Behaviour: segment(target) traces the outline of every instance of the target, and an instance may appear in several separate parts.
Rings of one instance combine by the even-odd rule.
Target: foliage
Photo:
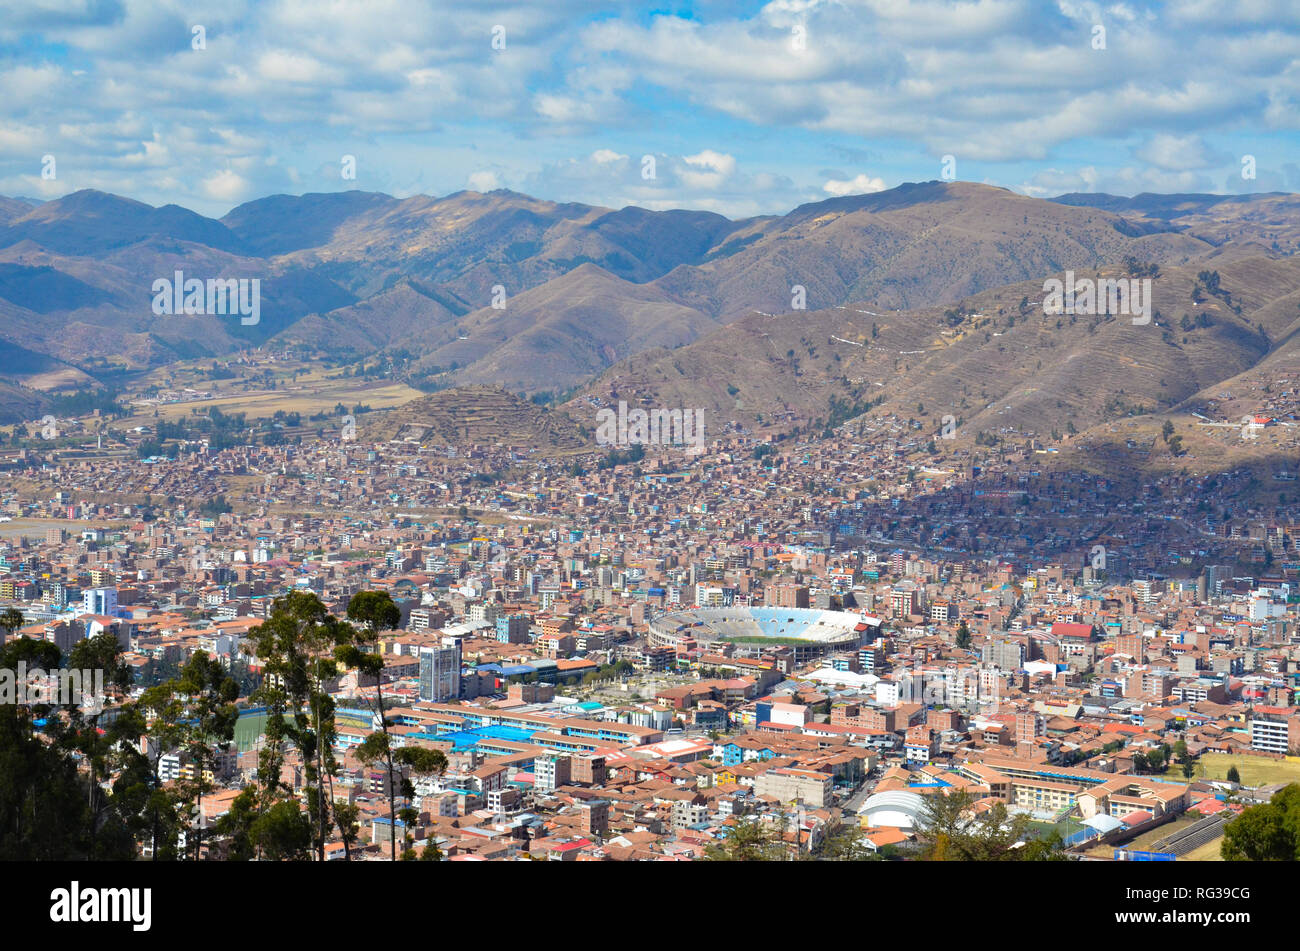
[[[704,858],[708,861],[777,861],[787,858],[787,849],[777,829],[756,817],[741,817],[729,828],[725,838],[706,846]]]
[[[932,861],[1038,861],[1063,859],[1060,836],[1031,841],[1031,818],[1026,814],[1010,816],[1005,802],[998,802],[980,812],[975,809],[976,797],[963,790],[927,796],[916,828],[924,842],[923,858]]]
[[[1293,783],[1278,791],[1269,802],[1245,810],[1225,827],[1221,851],[1222,858],[1231,861],[1300,861],[1300,785]]]

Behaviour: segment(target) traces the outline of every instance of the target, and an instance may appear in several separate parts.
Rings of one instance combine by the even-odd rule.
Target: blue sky
[[[219,216],[238,203],[268,194],[360,189],[407,195],[505,187],[557,201],[711,209],[733,217],[784,212],[799,203],[941,177],[943,157],[952,155],[956,176],[1044,197],[1071,191],[1300,191],[1300,5],[1293,0],[1172,0],[1165,2],[806,0],[632,4],[569,0],[523,3],[366,0],[226,0],[211,4],[148,0],[8,0],[0,28],[0,194],[52,198],[86,186]],[[343,156],[354,156],[356,177],[343,178]],[[1254,158],[1255,178],[1242,177],[1243,156]],[[654,177],[644,177],[645,155],[654,157]]]

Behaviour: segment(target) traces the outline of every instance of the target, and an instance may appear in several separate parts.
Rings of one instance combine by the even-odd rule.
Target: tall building
[[[890,608],[892,617],[905,617],[919,613],[919,602],[917,589],[910,587],[894,587],[890,593]]]
[[[495,635],[497,641],[503,643],[520,644],[529,642],[529,617],[525,614],[514,614],[510,615],[497,617],[495,623]]]
[[[421,647],[419,655],[419,699],[428,702],[441,702],[459,697],[460,691],[461,652],[459,644],[443,647]]]
[[[1042,732],[1042,718],[1038,713],[1031,711],[1025,711],[1017,714],[1016,719],[1016,739],[1018,744],[1026,744],[1032,746],[1037,738]]]
[[[597,755],[588,755],[575,758],[571,760],[572,773],[571,782],[577,785],[601,785],[606,781],[607,771],[605,756]]]
[[[1023,642],[1002,637],[994,636],[984,644],[981,651],[983,663],[1005,670],[1018,670],[1024,667],[1025,661],[1025,646]]]
[[[1292,711],[1287,708],[1257,707],[1250,722],[1251,732],[1251,748],[1263,752],[1282,754],[1290,753],[1290,723]]]
[[[538,792],[551,792],[561,786],[569,785],[571,781],[571,758],[568,754],[549,753],[538,757],[534,760],[534,789]]]
[[[118,593],[116,588],[101,587],[88,589],[82,592],[83,612],[85,613],[109,616],[115,616],[118,609]]]

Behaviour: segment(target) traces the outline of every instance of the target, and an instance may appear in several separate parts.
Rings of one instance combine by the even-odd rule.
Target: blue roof
[[[523,743],[528,742],[536,731],[515,727],[494,725],[442,734],[436,738],[443,740],[450,740],[456,751],[475,748],[482,741],[491,739]]]

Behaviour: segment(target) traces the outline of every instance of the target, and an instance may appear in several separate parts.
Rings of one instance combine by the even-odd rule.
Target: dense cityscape
[[[686,0],[669,6],[494,0],[9,0],[0,19],[0,856],[9,922],[25,940],[256,942],[446,941],[464,921],[537,940],[540,884],[580,889],[581,943],[623,934],[609,907],[659,919],[700,908],[738,939],[805,943],[821,929],[1031,940],[1047,927],[1077,936],[1236,945],[1293,923],[1283,865],[1300,860],[1300,28],[1291,0],[1048,0]],[[516,919],[460,901],[490,892],[531,912]],[[633,941],[680,935],[676,920],[633,927]]]
[[[215,450],[198,443],[172,460],[46,452],[36,467],[13,451],[6,482],[63,486],[49,494],[10,491],[3,503],[0,596],[10,607],[6,656],[40,668],[41,649],[75,657],[81,644],[110,645],[111,668],[124,670],[85,722],[105,731],[143,714],[146,727],[133,752],[77,749],[76,769],[102,770],[103,811],[121,809],[119,777],[140,768],[166,796],[171,825],[164,845],[151,825],[138,828],[132,849],[209,858],[249,857],[266,850],[347,860],[405,858],[601,860],[719,858],[745,846],[796,857],[906,857],[934,847],[927,800],[962,793],[978,815],[996,808],[1024,852],[1023,837],[1061,855],[1110,858],[1127,848],[1182,856],[1223,846],[1224,824],[1278,787],[1300,742],[1295,635],[1300,524],[1280,518],[1222,518],[1178,508],[1198,496],[1177,485],[1151,485],[1148,510],[1110,527],[1106,487],[1051,480],[1025,466],[1034,449],[1004,448],[978,456],[979,505],[969,463],[924,480],[850,434],[798,444],[734,433],[695,453],[673,446],[627,461],[588,454],[558,465],[503,446],[432,447],[328,438]],[[288,846],[249,821],[250,793],[304,806],[303,839]],[[328,711],[331,723],[267,730],[268,715],[295,714],[283,664],[312,670],[300,701]],[[348,621],[369,664],[306,632]],[[268,647],[263,631],[293,616],[301,640],[288,655]],[[196,714],[206,731],[169,744],[151,737],[155,717],[178,729]],[[197,657],[227,695],[183,690]],[[1029,496],[1050,492],[1056,513],[1033,515]],[[103,848],[77,837],[32,848]],[[91,501],[117,493],[141,500],[130,504]],[[310,761],[327,744],[329,765]]]

